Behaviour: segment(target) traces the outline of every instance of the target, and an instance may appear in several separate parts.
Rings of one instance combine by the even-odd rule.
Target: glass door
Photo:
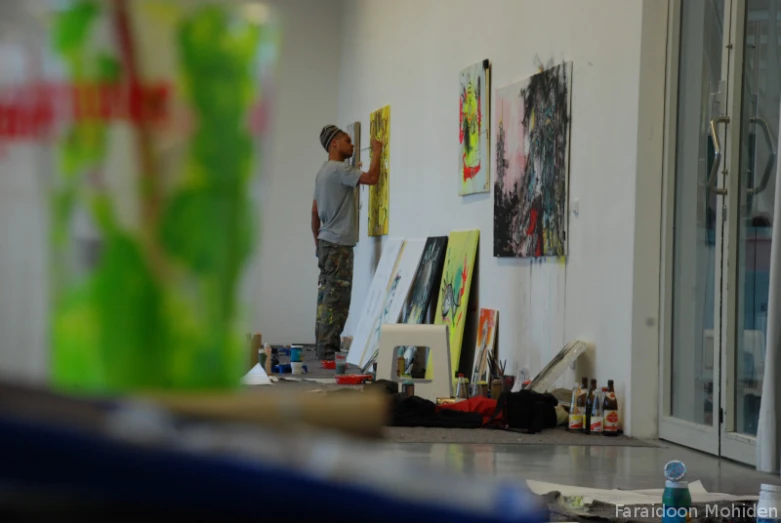
[[[738,156],[730,153],[736,140],[735,131],[740,97],[735,104],[736,77],[734,44],[738,26],[738,0],[678,0],[671,2],[670,49],[676,50],[668,61],[667,121],[671,123],[666,134],[665,161],[665,202],[663,260],[664,301],[660,433],[661,438],[714,454],[720,454],[721,433],[722,355],[720,349],[725,332],[723,324],[723,265],[729,261],[724,257],[728,237],[729,173],[738,171]]]
[[[728,215],[729,240],[729,266],[725,269],[723,322],[725,326],[724,353],[725,371],[722,378],[724,421],[722,426],[721,453],[726,457],[754,465],[755,461],[755,446],[764,369],[767,303],[769,292],[769,271],[777,161],[781,83],[781,0],[741,0],[737,8],[740,16],[735,48],[737,69],[741,74],[739,119],[735,128],[739,159],[738,176],[730,177],[728,205],[737,211]]]
[[[664,283],[662,386],[660,438],[753,465],[763,378],[771,244],[781,101],[781,0],[687,0],[673,2],[670,39],[672,53],[668,70],[671,79],[666,113],[671,123],[666,140]]]

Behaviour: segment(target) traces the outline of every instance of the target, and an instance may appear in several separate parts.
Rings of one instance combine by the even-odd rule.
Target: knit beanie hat
[[[325,150],[327,151],[333,139],[342,131],[334,125],[327,125],[321,130],[320,137],[320,141]]]

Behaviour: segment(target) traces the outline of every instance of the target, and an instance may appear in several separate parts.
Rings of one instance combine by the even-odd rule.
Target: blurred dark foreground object
[[[348,439],[333,432],[292,427],[271,429],[226,418],[219,421],[201,411],[198,416],[175,414],[154,401],[135,398],[82,399],[0,383],[0,521],[108,521],[112,522],[175,520],[229,522],[276,518],[282,521],[380,521],[518,522],[531,523],[549,521],[544,502],[529,491],[526,485],[489,478],[472,478],[395,461],[368,439]],[[291,398],[287,405],[294,414],[296,403]]]

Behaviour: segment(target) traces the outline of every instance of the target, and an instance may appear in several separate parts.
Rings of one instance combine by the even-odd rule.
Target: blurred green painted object
[[[151,389],[208,389],[237,387],[246,370],[246,325],[250,312],[241,302],[239,288],[255,246],[258,210],[252,205],[251,184],[258,169],[270,100],[266,92],[273,75],[278,39],[272,14],[264,4],[217,3],[163,0],[79,1],[52,6],[51,51],[67,75],[62,80],[74,85],[139,86],[125,108],[89,114],[87,104],[80,115],[66,121],[56,141],[55,170],[50,188],[50,239],[52,378],[58,387],[72,391],[105,392]]]

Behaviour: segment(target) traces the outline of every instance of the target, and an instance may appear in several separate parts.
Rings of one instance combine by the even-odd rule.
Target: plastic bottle
[[[568,425],[568,430],[579,430],[582,426],[582,415],[578,405],[579,398],[581,394],[581,388],[577,382],[576,382],[573,387],[572,395],[569,414]]]
[[[591,413],[592,409],[597,386],[597,379],[591,379],[588,391],[586,402],[586,407],[585,414],[583,420],[583,432],[590,433],[590,429]]]
[[[603,401],[603,435],[614,437],[619,435],[619,424],[618,403],[615,392],[613,380],[608,380],[607,392]]]
[[[607,389],[603,388],[600,390],[595,391],[595,395],[590,416],[590,433],[595,434],[601,434],[603,431],[603,399]]]
[[[757,523],[778,523],[781,519],[781,486],[766,484],[762,484],[760,490],[759,499],[756,508],[756,513]]]
[[[686,468],[683,462],[674,460],[667,463],[664,468],[664,472],[666,480],[662,501],[663,506],[662,523],[691,523],[691,508],[692,502],[690,493],[687,482],[682,480],[686,472]]]
[[[463,373],[459,373],[458,376],[457,386],[456,393],[456,398],[468,399],[468,391],[466,381]]]

